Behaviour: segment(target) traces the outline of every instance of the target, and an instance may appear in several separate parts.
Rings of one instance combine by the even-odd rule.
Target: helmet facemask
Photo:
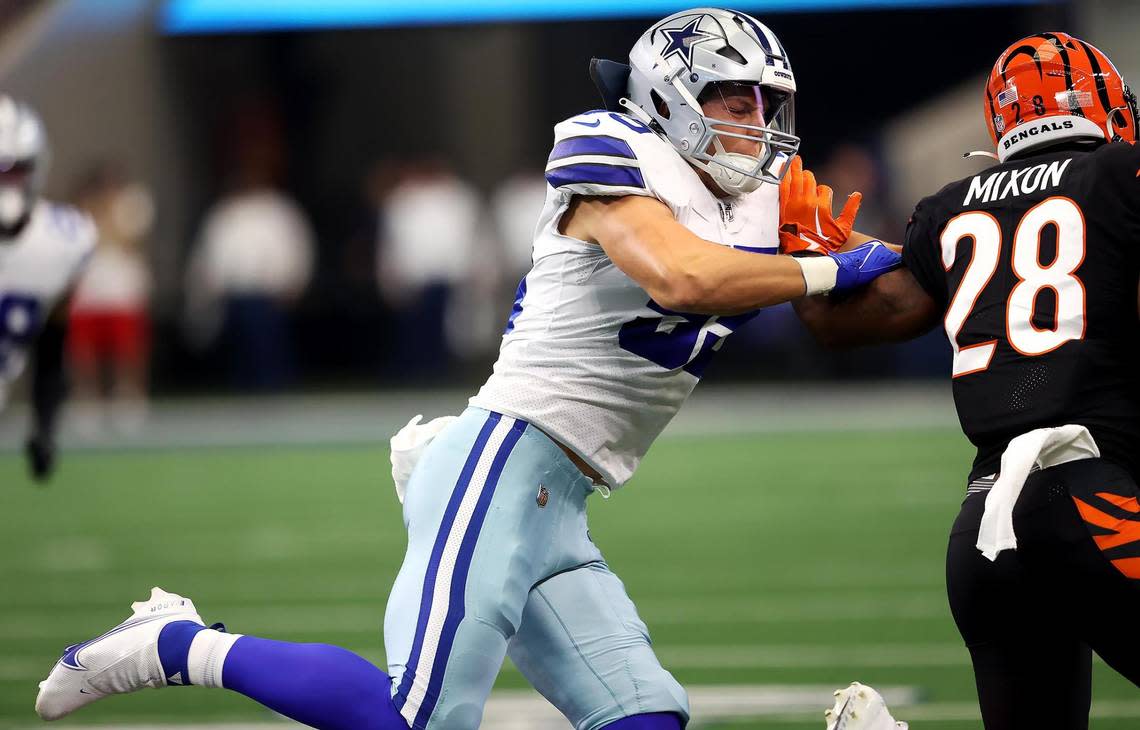
[[[37,197],[36,177],[33,163],[29,160],[8,161],[0,160],[0,236],[11,237],[18,233],[29,219]]]
[[[9,239],[20,233],[30,218],[45,178],[49,155],[44,129],[38,117],[30,108],[5,95],[0,95],[0,237]]]
[[[681,152],[693,164],[703,170],[729,195],[738,195],[755,191],[763,182],[779,184],[790,161],[797,152],[800,140],[794,133],[794,98],[791,93],[754,83],[726,81],[710,83],[695,102],[694,108],[698,113],[703,129],[697,142],[686,149],[687,139],[681,142]],[[744,140],[757,145],[756,153],[731,152],[725,149],[725,140]],[[705,106],[713,106],[715,116],[705,113]],[[678,90],[687,95],[682,87]]]

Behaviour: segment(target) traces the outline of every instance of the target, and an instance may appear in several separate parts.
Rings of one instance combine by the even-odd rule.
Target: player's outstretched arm
[[[900,268],[876,279],[869,285],[844,298],[812,296],[794,301],[794,307],[803,322],[822,345],[838,348],[910,339],[930,329],[938,319],[939,311],[935,302],[919,284],[908,269]],[[902,247],[883,242],[853,229],[861,197],[858,192],[850,196],[839,216],[834,217],[831,188],[818,182],[797,155],[781,183],[780,197],[781,215],[781,251],[838,252],[837,256],[846,256],[876,243],[897,256],[902,254]]]
[[[66,383],[63,364],[67,327],[68,300],[58,305],[45,324],[36,341],[32,377],[33,422],[26,449],[31,475],[38,481],[44,481],[51,477],[55,464],[55,433],[58,414],[66,393]]]
[[[668,309],[690,313],[731,315],[789,301],[808,294],[853,289],[898,266],[898,256],[877,244],[868,245],[865,250],[810,259],[798,259],[788,256],[763,256],[736,250],[701,239],[678,222],[665,204],[645,196],[605,197],[576,197],[561,222],[560,233],[601,246],[615,264],[648,292],[655,302]]]
[[[908,269],[902,268],[880,277],[866,287],[843,299],[820,296],[805,297],[795,301],[793,305],[799,317],[815,338],[824,346],[836,348],[891,342],[899,342],[914,338],[930,330],[939,321],[940,311],[936,303],[919,284]]]

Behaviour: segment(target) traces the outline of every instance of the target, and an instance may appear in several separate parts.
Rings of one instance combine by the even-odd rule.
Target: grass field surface
[[[971,448],[957,431],[947,428],[669,436],[657,444],[631,485],[608,500],[591,498],[591,534],[636,601],[663,661],[684,684],[707,695],[727,686],[778,686],[840,687],[852,680],[907,689],[909,701],[895,712],[915,729],[961,730],[980,727],[968,658],[949,616],[943,589],[944,538],[962,497]],[[287,640],[335,642],[382,663],[381,623],[386,594],[401,560],[406,538],[388,475],[387,451],[377,446],[284,446],[70,452],[50,489],[31,486],[17,453],[0,453],[0,727],[36,727],[32,706],[37,685],[64,646],[100,633],[127,616],[129,604],[157,585],[192,597],[207,621],[224,621],[231,630]],[[243,697],[197,688],[174,688],[101,701],[66,723],[115,727],[180,723],[253,723],[275,719]],[[1094,729],[1115,730],[1140,726],[1140,708],[1134,688],[1098,663]],[[702,728],[822,728],[822,703],[809,712],[795,706],[753,717],[698,716]],[[497,685],[504,691],[525,687],[522,676],[507,665]]]

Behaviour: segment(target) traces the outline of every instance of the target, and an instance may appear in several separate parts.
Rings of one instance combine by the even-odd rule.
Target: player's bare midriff
[[[563,451],[574,465],[588,478],[595,484],[605,484],[605,480],[598,471],[591,466],[580,456],[567,446],[555,438],[545,431],[541,431]]]

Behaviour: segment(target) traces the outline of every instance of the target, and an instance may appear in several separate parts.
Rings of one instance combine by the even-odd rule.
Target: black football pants
[[[1030,474],[1013,513],[1018,548],[1001,553],[993,563],[975,548],[987,491],[973,484],[951,532],[947,558],[947,587],[952,614],[971,654],[985,730],[1086,730],[1091,697],[1091,650],[1140,687],[1140,489],[1125,470],[1100,458],[1073,462]]]

